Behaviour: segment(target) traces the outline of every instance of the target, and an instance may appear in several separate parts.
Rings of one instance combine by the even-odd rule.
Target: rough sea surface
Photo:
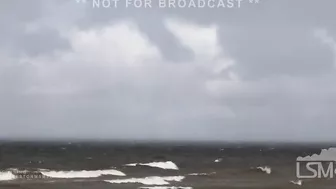
[[[296,176],[296,157],[321,153],[321,149],[334,146],[329,144],[308,144],[222,143],[160,143],[156,142],[148,143],[120,143],[115,142],[103,143],[75,142],[53,143],[1,142],[0,147],[0,189],[10,188],[39,189],[129,189],[144,188],[163,189],[170,188],[175,189],[179,188],[192,189],[226,189],[240,188],[273,189],[308,188],[314,189],[335,188],[336,178],[326,179],[304,179],[300,182]]]

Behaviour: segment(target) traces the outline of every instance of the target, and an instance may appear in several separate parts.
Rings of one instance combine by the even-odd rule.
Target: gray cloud
[[[258,5],[249,5],[239,9],[195,9],[139,9],[132,11],[124,9],[93,9],[88,5],[82,5],[67,1],[35,1],[28,2],[16,1],[0,2],[1,8],[6,7],[0,14],[1,31],[0,60],[0,118],[1,138],[36,138],[137,139],[181,139],[204,140],[289,140],[298,141],[333,140],[336,100],[335,51],[336,30],[333,19],[336,15],[332,8],[336,3],[331,0],[318,3],[314,1],[295,1],[283,0],[263,1]],[[199,49],[204,53],[222,49],[214,58],[206,53],[200,60],[195,58]],[[184,22],[172,31],[167,25],[167,19]],[[212,24],[217,26],[217,37],[212,43]],[[188,24],[195,28],[185,34],[183,28],[188,31]],[[225,68],[230,61],[235,63]]]
[[[71,10],[66,6],[74,4],[64,2],[59,4],[55,1],[50,1],[48,2],[39,0],[35,0],[27,2],[23,2],[19,0],[14,0],[12,1],[6,1],[1,3],[1,4],[0,21],[2,34],[0,37],[1,42],[0,49],[12,53],[14,57],[19,54],[25,54],[33,56],[52,52],[53,51],[69,47],[67,42],[57,30],[57,25],[65,25],[74,18],[76,18],[76,13],[73,13],[70,18],[62,13],[71,13]],[[46,26],[54,26],[52,27],[44,27]]]

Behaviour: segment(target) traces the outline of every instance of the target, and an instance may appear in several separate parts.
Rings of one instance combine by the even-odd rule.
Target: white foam
[[[146,185],[167,185],[170,183],[159,177],[148,177],[144,178],[133,178],[127,179],[109,180],[105,180],[105,182],[107,182],[115,184],[134,183],[140,183]]]
[[[9,168],[5,170],[9,171],[19,171],[19,169],[17,168]]]
[[[135,166],[140,165],[144,166],[155,167],[163,169],[166,169],[179,170],[178,166],[174,163],[171,161],[168,161],[164,162],[159,162],[143,163],[136,163],[126,164],[126,166]]]
[[[267,166],[263,167],[258,167],[256,168],[262,171],[268,173],[266,174],[271,174],[271,168]]]
[[[19,174],[28,173],[32,171],[25,170],[21,170],[17,168],[8,168],[7,170],[15,174]]]
[[[140,183],[146,185],[168,185],[170,181],[181,182],[184,178],[184,176],[172,176],[166,177],[150,176],[152,177],[138,178],[121,179],[109,180],[105,180],[105,182],[107,182],[115,184],[135,183]]]
[[[126,164],[126,166],[137,166],[139,164],[135,163],[130,163],[132,164]]]
[[[187,175],[194,176],[204,176],[216,174],[216,172],[213,172],[209,173],[191,173]]]
[[[16,176],[10,171],[6,171],[4,172],[0,172],[0,181],[5,181],[12,180],[16,179]]]
[[[295,181],[290,181],[290,183],[301,186],[303,184],[302,180],[299,180]]]
[[[218,158],[220,159],[216,159],[214,162],[218,163],[222,161],[222,158]]]
[[[185,177],[183,176],[165,176],[167,177],[162,177],[164,180],[169,181],[181,182]]]
[[[194,176],[205,175],[209,175],[206,173],[191,173],[187,175]]]
[[[57,171],[41,170],[41,175],[42,173],[45,177],[46,176],[53,178],[93,178],[98,177],[104,175],[127,176],[122,172],[117,170],[111,169],[107,169],[109,170],[92,170],[86,171],[88,170],[74,171]]]
[[[185,187],[177,186],[179,187],[175,186],[154,186],[152,187],[138,187],[141,189],[192,189],[192,187]]]

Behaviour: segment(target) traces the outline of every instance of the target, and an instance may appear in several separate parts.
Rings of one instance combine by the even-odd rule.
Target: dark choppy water
[[[322,148],[327,148],[333,145],[319,144],[321,145],[275,144],[216,144],[212,143],[186,144],[122,143],[2,143],[0,147],[0,169],[2,173],[0,177],[0,188],[53,188],[57,189],[66,188],[72,189],[81,188],[95,189],[116,188],[137,188],[151,185],[140,183],[112,184],[103,180],[112,180],[149,177],[154,176],[162,178],[167,176],[184,177],[181,181],[174,180],[163,186],[178,186],[209,189],[214,188],[287,188],[312,188],[316,189],[333,188],[335,184],[334,179],[320,179],[304,180],[302,186],[291,184],[291,180],[296,181],[295,167],[296,157],[309,155],[320,152]],[[124,166],[130,163],[149,163],[152,162],[174,162],[179,170],[157,168],[148,166]],[[105,174],[95,175],[111,169],[124,173],[126,176]],[[51,178],[41,174],[42,170],[47,170],[55,175],[63,178]],[[14,179],[9,179],[8,171],[12,171],[17,176],[27,176]],[[271,167],[271,173],[267,174],[256,167]],[[88,178],[82,178],[84,174]],[[150,187],[159,185],[154,184]]]

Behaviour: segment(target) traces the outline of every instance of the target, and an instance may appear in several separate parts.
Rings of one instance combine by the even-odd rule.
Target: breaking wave
[[[190,176],[206,176],[216,174],[216,172],[212,172],[210,173],[193,173],[187,174]]]
[[[290,183],[301,186],[303,184],[302,180],[299,180],[295,181],[290,181]]]
[[[263,167],[261,166],[257,167],[256,169],[266,173],[269,174],[271,174],[272,170],[270,167],[266,166]]]
[[[5,181],[12,180],[16,179],[16,176],[10,171],[6,171],[4,172],[0,172],[0,181]]]
[[[106,182],[116,184],[121,184],[134,183],[138,183],[146,185],[167,185],[171,184],[168,182],[180,182],[186,177],[182,176],[172,176],[164,177],[154,176],[150,176],[152,177],[138,178],[121,179],[109,180],[103,180]]]
[[[219,158],[213,161],[216,163],[218,163],[222,161],[224,159],[221,158]]]
[[[126,164],[126,166],[146,166],[159,168],[164,169],[166,169],[179,170],[178,166],[174,163],[171,161],[168,161],[164,162],[159,162],[143,163],[136,163]]]
[[[99,177],[105,175],[124,176],[126,176],[126,174],[120,171],[112,169],[108,169],[106,170],[89,170],[71,171],[57,171],[41,170],[41,174],[51,178],[94,178]]]

